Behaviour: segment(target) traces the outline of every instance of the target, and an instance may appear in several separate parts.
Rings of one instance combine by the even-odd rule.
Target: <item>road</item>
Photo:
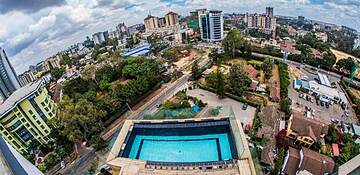
[[[328,76],[331,79],[335,81],[339,81],[340,80],[342,76],[337,74],[333,72],[328,71],[323,69],[318,69],[319,72],[324,74]],[[253,56],[262,58],[269,57],[278,60],[285,60],[282,58],[276,57],[268,55],[266,55],[258,53],[252,53]],[[296,61],[286,60],[286,63],[292,65],[296,67],[299,67],[303,65],[302,63],[294,62]],[[316,70],[317,68],[313,66],[308,65],[304,65],[305,67]],[[355,80],[353,80],[353,84],[357,86],[360,86],[360,82]],[[343,77],[344,80],[349,81],[349,78],[347,77]]]

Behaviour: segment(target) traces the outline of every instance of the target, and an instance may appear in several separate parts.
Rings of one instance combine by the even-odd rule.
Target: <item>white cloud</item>
[[[38,62],[62,49],[64,49],[74,43],[83,41],[86,36],[90,36],[94,32],[112,29],[117,23],[124,22],[129,25],[143,22],[143,18],[151,11],[152,15],[162,16],[168,11],[174,11],[182,15],[186,15],[191,11],[199,8],[218,9],[227,12],[243,13],[248,12],[264,13],[266,6],[275,6],[275,14],[296,16],[301,15],[314,19],[321,20],[360,29],[360,23],[353,22],[360,18],[360,9],[358,0],[329,0],[322,4],[311,4],[309,0],[276,0],[272,1],[264,0],[224,0],[220,1],[214,0],[175,0],[171,1],[155,0],[150,1],[146,0],[67,0],[63,5],[41,9],[29,15],[19,11],[12,11],[5,14],[0,14],[0,46],[5,47],[17,71],[22,72],[31,64],[35,64]]]

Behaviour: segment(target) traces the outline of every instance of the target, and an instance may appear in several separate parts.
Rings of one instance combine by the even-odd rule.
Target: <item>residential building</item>
[[[126,23],[121,23],[117,25],[116,28],[116,29],[118,36],[119,39],[123,39],[128,37],[130,36],[130,32],[126,25],[124,24]]]
[[[48,121],[56,115],[56,106],[45,87],[43,81],[37,81],[21,88],[14,92],[0,107],[0,135],[19,152],[27,152],[28,145],[33,141],[37,141],[41,144],[46,144],[49,140],[49,135],[52,127]]]
[[[22,74],[18,76],[19,82],[22,87],[30,83],[31,83],[36,80],[36,78],[33,72],[29,70],[27,71]]]
[[[162,27],[166,27],[166,22],[165,17],[162,17],[158,18],[158,24],[160,28]]]
[[[212,10],[199,15],[199,25],[200,29],[201,37],[202,40],[210,42],[218,42],[222,40],[224,36],[223,20],[223,16],[222,11]]]
[[[296,148],[289,147],[289,150],[288,150],[283,163],[282,169],[282,173],[286,175],[305,174],[319,175],[332,174],[335,166],[335,163],[333,159],[317,152],[311,150],[307,148],[303,147],[299,150],[295,149]]]
[[[101,44],[106,41],[106,36],[105,38],[104,32],[98,32],[92,35],[92,37],[95,45],[96,44]]]
[[[316,32],[315,35],[316,37],[324,42],[327,42],[328,41],[328,37],[326,33],[324,32]]]
[[[245,23],[247,23],[247,27],[250,29],[260,29],[265,31],[266,32],[274,32],[276,29],[276,18],[274,17],[273,8],[271,7],[266,7],[266,13],[264,14],[256,14],[258,13],[252,14],[246,14],[245,19]]]
[[[165,15],[165,20],[166,26],[173,26],[179,23],[178,14],[173,12],[170,12]]]
[[[43,175],[43,173],[36,167],[26,159],[11,146],[4,138],[0,136],[0,174],[5,175],[9,175],[13,174],[18,175]]]
[[[324,138],[324,137],[328,132],[328,126],[325,124],[321,122],[311,118],[306,117],[300,113],[296,112],[293,112],[288,122],[287,135],[290,139],[294,140],[296,145],[297,144],[309,147],[313,144],[319,140]]]
[[[58,54],[54,56],[46,59],[44,62],[48,65],[50,70],[55,68],[59,68],[61,67],[60,63],[61,61],[61,56],[62,55]]]
[[[146,32],[150,32],[154,30],[155,29],[159,28],[158,21],[157,17],[153,16],[149,14],[144,20],[145,26],[145,30]]]
[[[3,100],[7,99],[13,92],[20,88],[20,86],[16,73],[9,60],[4,50],[0,46],[0,101],[1,99]]]

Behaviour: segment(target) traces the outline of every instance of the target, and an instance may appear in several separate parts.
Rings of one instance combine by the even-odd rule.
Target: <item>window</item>
[[[24,125],[27,127],[31,127],[30,126],[28,123]]]
[[[12,140],[12,137],[10,136],[7,138],[10,140]]]
[[[49,108],[45,107],[45,109],[48,113],[49,109]]]
[[[9,119],[2,123],[4,125],[6,125],[10,123],[17,118],[16,117],[15,115],[13,116]]]
[[[15,129],[22,124],[21,121],[20,122],[19,120],[7,129],[10,131],[11,131]]]
[[[46,128],[42,125],[39,126],[43,129]]]
[[[5,131],[4,134],[6,137],[8,134],[8,132]]]
[[[45,133],[49,133],[48,130],[45,130]]]
[[[0,125],[0,131],[4,130],[3,129],[2,125],[1,127]]]
[[[21,146],[14,141],[12,142],[15,146],[15,147],[19,148]]]
[[[28,113],[32,115],[33,114],[32,110],[27,111],[30,112]]]
[[[50,112],[49,115],[51,118],[53,116],[52,112]]]
[[[21,120],[22,122],[26,122],[26,121],[23,117]]]
[[[40,105],[45,106],[45,103],[43,102],[40,103],[42,104]]]
[[[45,104],[48,104],[49,102],[47,98],[45,100]]]
[[[38,120],[35,121],[39,124],[40,124],[42,123]]]

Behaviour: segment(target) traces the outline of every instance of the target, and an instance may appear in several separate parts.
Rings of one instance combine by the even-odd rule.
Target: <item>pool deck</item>
[[[255,170],[246,138],[241,126],[241,121],[237,118],[230,118],[230,125],[233,131],[235,139],[236,148],[239,155],[239,159],[234,161],[234,163],[222,166],[212,166],[211,169],[203,169],[200,167],[178,167],[174,166],[150,167],[146,165],[147,161],[118,157],[120,151],[124,149],[126,145],[124,142],[128,132],[132,130],[134,124],[141,123],[161,123],[174,122],[185,123],[190,121],[190,120],[194,121],[219,120],[229,119],[229,117],[214,117],[210,118],[199,118],[187,119],[165,120],[127,120],[124,124],[107,159],[107,163],[111,168],[113,175],[133,175],[137,174],[142,175],[149,175],[176,174],[180,175],[195,174],[206,174],[211,175],[215,174],[234,175],[256,175]]]

